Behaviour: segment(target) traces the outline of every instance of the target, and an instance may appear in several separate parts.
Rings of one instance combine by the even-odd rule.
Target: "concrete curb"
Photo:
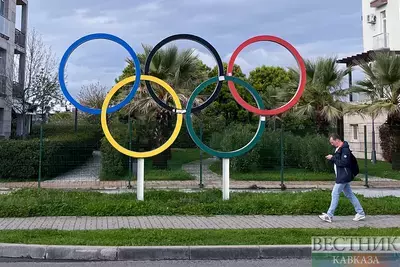
[[[0,244],[0,258],[13,258],[43,260],[68,260],[91,261],[123,261],[168,260],[225,260],[248,259],[287,258],[294,258],[311,257],[311,246],[301,245],[261,246],[182,246],[160,247],[124,247],[78,246],[29,245],[23,244]]]

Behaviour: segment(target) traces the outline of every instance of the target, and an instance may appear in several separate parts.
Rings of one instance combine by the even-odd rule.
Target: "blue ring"
[[[111,107],[107,109],[107,113],[111,113],[119,110],[129,103],[135,96],[136,92],[140,85],[140,77],[141,75],[140,62],[135,52],[131,46],[123,40],[113,35],[104,33],[95,33],[83,37],[74,42],[65,52],[60,63],[59,70],[59,81],[61,89],[67,100],[77,108],[84,112],[96,115],[101,115],[101,109],[98,109],[86,107],[77,102],[70,94],[66,86],[64,77],[65,67],[68,59],[74,50],[84,43],[92,40],[99,39],[106,39],[119,44],[127,50],[132,58],[135,66],[136,78],[131,91],[122,102],[115,106]]]

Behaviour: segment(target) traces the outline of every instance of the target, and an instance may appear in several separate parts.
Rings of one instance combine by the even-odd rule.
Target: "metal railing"
[[[25,48],[25,43],[26,37],[25,39],[25,34],[20,31],[21,30],[15,29],[15,44],[19,45],[20,47]]]
[[[0,16],[0,34],[4,35],[5,36],[10,37],[10,24],[11,22],[6,18],[1,15]]]
[[[383,33],[373,36],[373,49],[376,50],[381,49],[385,49],[389,48],[389,33]]]

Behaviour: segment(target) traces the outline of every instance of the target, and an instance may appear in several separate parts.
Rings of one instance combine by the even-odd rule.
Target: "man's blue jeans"
[[[343,192],[348,199],[350,200],[353,205],[355,210],[358,214],[366,216],[365,215],[365,213],[359,201],[351,189],[350,183],[340,184],[336,183],[333,188],[332,193],[332,197],[331,204],[327,213],[330,217],[333,217],[338,204],[341,192]]]

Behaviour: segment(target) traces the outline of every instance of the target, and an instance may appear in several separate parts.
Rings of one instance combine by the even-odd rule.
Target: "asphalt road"
[[[142,262],[67,262],[63,263],[55,262],[4,262],[4,260],[0,263],[0,267],[72,267],[146,267],[264,267],[268,266],[281,267],[307,267],[311,266],[311,259],[277,259],[275,260],[255,260],[249,261],[245,260],[237,261],[164,261]]]

